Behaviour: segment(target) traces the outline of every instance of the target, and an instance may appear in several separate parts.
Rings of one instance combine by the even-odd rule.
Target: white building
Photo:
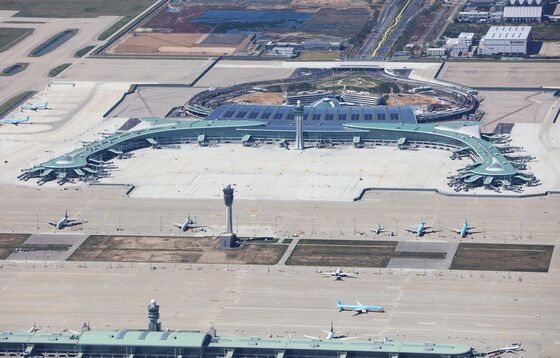
[[[463,32],[459,34],[457,47],[461,52],[465,52],[469,51],[470,47],[473,43],[474,33],[465,33]]]
[[[531,26],[491,26],[486,35],[481,39],[478,50],[478,55],[512,54],[515,55],[526,55],[528,46],[531,41]]]
[[[503,12],[503,20],[507,22],[542,22],[542,12],[543,8],[539,6],[505,6]]]
[[[426,54],[429,56],[437,56],[441,57],[446,55],[447,51],[447,49],[443,47],[439,48],[427,48],[426,50]]]

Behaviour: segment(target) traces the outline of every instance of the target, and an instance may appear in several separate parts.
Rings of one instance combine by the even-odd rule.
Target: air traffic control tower
[[[223,190],[224,197],[224,201],[226,208],[226,230],[225,235],[220,236],[220,248],[232,248],[236,247],[237,241],[237,237],[235,233],[233,233],[233,217],[232,208],[234,196],[234,189],[231,185],[227,185]]]
[[[159,321],[159,305],[157,304],[155,299],[151,299],[150,303],[148,306],[148,316],[149,322],[148,327],[148,331],[160,331],[161,329],[161,324]]]
[[[296,134],[295,139],[296,149],[299,150],[303,150],[304,148],[303,129],[303,123],[304,109],[302,104],[300,100],[298,100],[294,112],[294,116],[296,127]]]

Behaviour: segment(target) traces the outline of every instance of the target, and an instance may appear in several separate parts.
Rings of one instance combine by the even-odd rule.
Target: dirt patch
[[[316,266],[319,265],[337,266],[382,267],[386,267],[397,246],[397,242],[361,242],[350,241],[347,243],[339,241],[315,240],[301,240],[296,247],[286,263],[288,265]]]
[[[459,245],[450,269],[465,270],[508,271],[541,272],[548,272],[549,267],[554,248],[554,245],[524,245],[502,244],[481,244],[463,243]]]
[[[254,93],[249,93],[235,98],[230,102],[235,103],[248,103],[257,104],[276,105],[280,105],[284,103],[284,95],[279,92],[258,92]]]
[[[162,237],[140,236],[104,236],[96,235],[88,238],[69,259],[69,261],[157,262],[174,263],[220,263],[243,264],[277,264],[288,246],[273,243],[267,244],[249,244],[240,249],[230,250],[217,249],[217,240],[210,237],[197,238],[191,237]]]
[[[411,94],[389,94],[386,101],[387,105],[422,105],[439,104],[439,101],[435,98],[423,95]]]
[[[0,234],[0,260],[5,260],[13,251],[17,247],[19,247],[29,238],[30,234]]]

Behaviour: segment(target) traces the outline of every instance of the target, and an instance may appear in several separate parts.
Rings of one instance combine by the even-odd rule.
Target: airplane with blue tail
[[[431,227],[426,225],[426,222],[422,219],[420,224],[417,229],[413,229],[405,228],[405,230],[416,235],[420,237],[424,236],[425,234],[429,234],[437,232],[436,230],[431,229]]]
[[[476,228],[472,227],[469,227],[467,220],[466,218],[465,221],[461,228],[462,229],[452,229],[452,231],[453,231],[460,235],[461,238],[465,238],[469,235],[477,233],[481,233],[481,231],[476,231],[472,230]]]
[[[348,304],[344,304],[338,299],[336,300],[337,308],[341,311],[351,311],[355,312],[354,316],[367,313],[370,312],[385,312],[384,308],[383,306],[371,305],[364,305],[357,301],[355,305]]]
[[[27,118],[20,118],[6,119],[2,119],[0,120],[0,124],[9,124],[16,125],[16,126],[20,124],[29,124],[30,119],[31,120],[30,116],[25,117]]]
[[[45,110],[49,109],[48,104],[48,102],[44,101],[46,102],[32,103],[28,104],[26,103],[21,106],[22,109],[27,109],[35,111],[41,110]]]

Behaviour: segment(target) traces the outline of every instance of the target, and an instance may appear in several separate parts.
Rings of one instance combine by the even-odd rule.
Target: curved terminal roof
[[[415,125],[405,124],[396,125],[360,123],[361,124],[346,124],[347,127],[358,129],[380,129],[390,131],[408,132],[441,136],[463,143],[462,148],[469,147],[482,162],[469,170],[474,174],[486,176],[510,176],[516,174],[517,170],[513,166],[493,144],[480,138],[477,124],[461,123],[448,124],[445,126],[434,124],[419,124]],[[477,133],[479,135],[471,135]]]
[[[157,144],[162,140],[167,143],[186,137],[194,138],[202,133],[208,136],[242,138],[247,135],[276,138],[284,135],[287,140],[295,130],[294,120],[287,119],[255,120],[244,120],[254,110],[253,106],[240,106],[224,107],[224,111],[233,111],[232,117],[238,117],[235,113],[243,108],[244,114],[237,119],[227,120],[165,120],[154,118],[143,119],[151,123],[150,127],[126,132],[120,132],[24,171],[27,175],[46,177],[55,171],[59,178],[68,174],[82,176],[86,172],[94,175],[96,159],[108,152],[115,154],[122,153],[123,147],[138,148],[134,143],[143,143],[140,147]],[[375,140],[379,131],[396,132],[392,134],[392,138],[410,137],[410,139],[457,146],[462,151],[470,149],[478,159],[478,163],[471,165],[467,172],[476,175],[506,178],[517,174],[516,169],[493,144],[480,138],[479,128],[477,124],[464,122],[444,125],[403,122],[392,123],[388,121],[368,119],[352,120],[353,110],[349,112],[350,118],[345,120],[333,119],[335,114],[324,108],[316,113],[321,119],[313,120],[314,110],[307,107],[304,115],[308,116],[304,123],[304,131],[309,137],[314,133],[347,135],[350,141],[356,135]],[[414,119],[411,107],[371,107],[373,111],[361,111],[355,115],[365,118],[369,113],[373,117],[381,114],[400,113],[410,113]],[[282,117],[293,113],[293,107],[276,106],[275,108]],[[269,106],[259,106],[256,118],[261,118],[263,113],[269,110]],[[334,115],[329,120],[329,114]],[[217,113],[214,118],[220,117]],[[343,116],[339,111],[338,116]]]

